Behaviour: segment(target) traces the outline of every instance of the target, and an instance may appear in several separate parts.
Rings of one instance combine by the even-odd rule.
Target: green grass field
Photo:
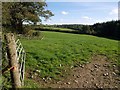
[[[74,31],[76,30],[65,28],[61,28],[49,27],[42,27],[42,29],[48,29],[52,31],[52,30],[56,30],[57,32],[57,30],[64,31]]]
[[[49,77],[53,79],[60,79],[60,77],[62,77],[66,76],[69,72],[71,67],[75,67],[81,64],[85,63],[89,61],[90,63],[91,59],[90,58],[94,55],[100,54],[105,55],[110,59],[108,60],[112,60],[118,63],[118,55],[120,54],[118,51],[118,41],[94,36],[86,35],[62,33],[58,32],[51,32],[43,31],[42,34],[44,38],[42,40],[38,39],[31,39],[31,40],[23,38],[20,39],[27,54],[26,63],[26,70],[32,70],[30,71],[38,70],[40,71],[39,74],[41,78],[45,78]],[[119,63],[120,65],[120,62]]]
[[[62,28],[50,27],[44,27],[38,26],[34,26],[34,28],[46,30],[46,29],[52,31],[52,30],[61,31],[76,31],[74,29]]]

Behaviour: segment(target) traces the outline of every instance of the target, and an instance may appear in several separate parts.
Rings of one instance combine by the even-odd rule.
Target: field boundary
[[[12,88],[19,88],[24,85],[24,81],[25,67],[25,61],[26,55],[25,50],[24,50],[22,45],[19,39],[17,40],[16,41],[13,33],[7,33],[5,36],[7,48],[7,57],[9,61],[8,65],[9,67],[8,71],[9,69],[10,71],[12,84]]]

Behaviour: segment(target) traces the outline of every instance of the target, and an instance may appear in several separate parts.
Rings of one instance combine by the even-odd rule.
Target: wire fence
[[[24,81],[25,67],[25,63],[26,55],[25,50],[24,50],[22,45],[19,39],[16,41],[16,50],[17,56],[17,60],[19,64],[19,69],[20,77],[21,85],[23,86],[24,85]]]

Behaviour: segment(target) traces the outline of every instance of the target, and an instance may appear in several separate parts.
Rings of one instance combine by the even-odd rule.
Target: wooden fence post
[[[20,88],[21,86],[20,75],[19,71],[19,67],[17,59],[16,46],[14,35],[13,33],[7,33],[5,36],[7,43],[7,49],[9,50],[7,50],[9,62],[10,67],[12,67],[12,69],[10,71],[12,82],[12,87],[15,88]]]

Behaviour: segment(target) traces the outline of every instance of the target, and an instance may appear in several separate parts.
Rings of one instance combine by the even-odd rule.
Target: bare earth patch
[[[65,79],[61,81],[55,82],[54,80],[52,83],[48,81],[38,80],[37,80],[40,84],[42,87],[47,88],[49,87],[54,88],[120,88],[120,75],[117,74],[120,74],[119,70],[118,69],[117,65],[112,62],[110,62],[106,56],[101,55],[97,55],[92,57],[92,61],[89,63],[82,65],[78,66],[80,67],[73,68],[71,75],[70,75]]]

